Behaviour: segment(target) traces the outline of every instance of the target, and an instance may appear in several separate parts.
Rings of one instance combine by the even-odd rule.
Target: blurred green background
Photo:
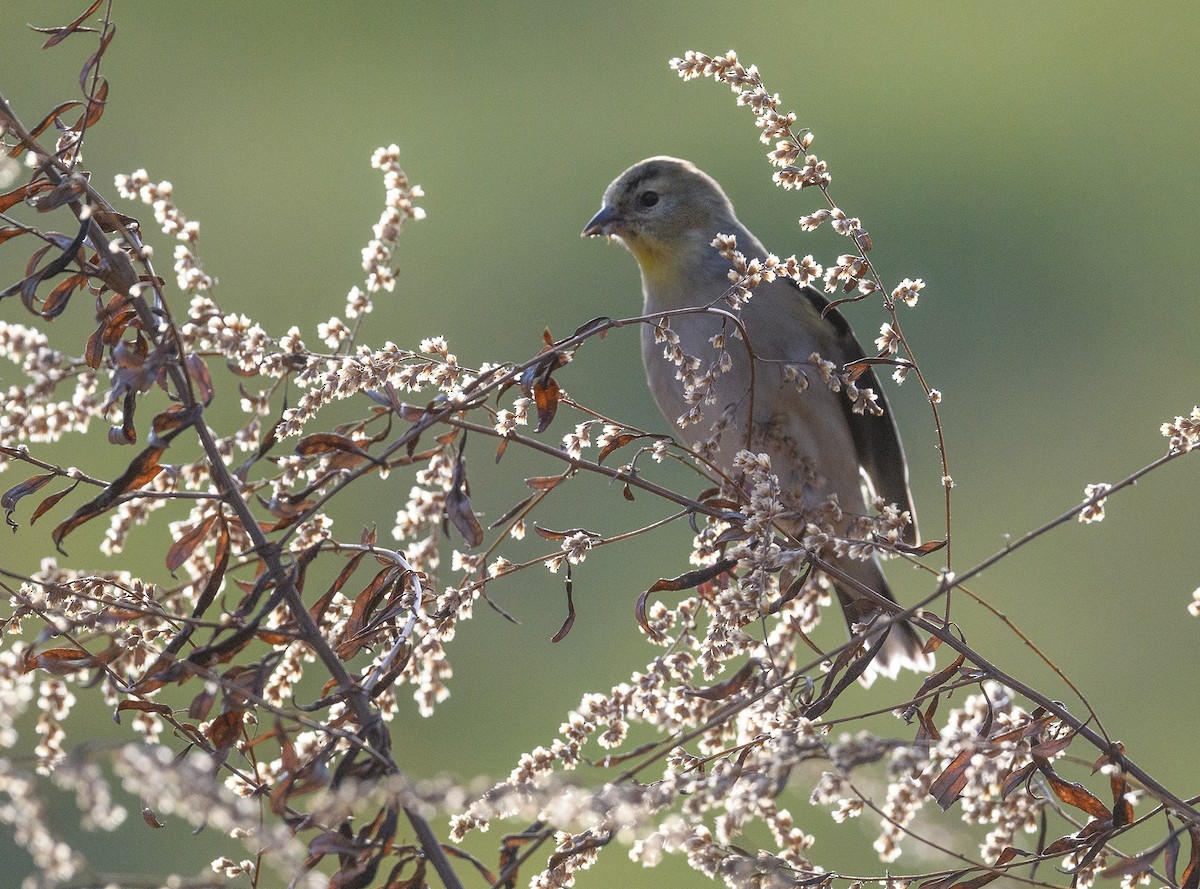
[[[276,335],[296,323],[310,342],[361,276],[358,256],[382,205],[379,177],[367,164],[374,147],[397,141],[407,173],[426,188],[427,220],[408,227],[399,246],[400,286],[370,315],[366,341],[414,347],[421,337],[443,333],[464,364],[526,358],[538,349],[544,326],[560,337],[594,315],[632,315],[641,307],[635,265],[624,251],[578,237],[610,179],[640,157],[664,152],[690,158],[724,184],[743,220],[779,255],[811,253],[826,265],[848,245],[828,231],[803,236],[794,220],[818,206],[816,195],[776,190],[749,112],[711,80],[683,84],[666,64],[685,50],[737,51],[818,137],[812,149],[831,164],[834,199],[870,231],[885,282],[920,276],[929,285],[904,324],[930,383],[941,391],[954,493],[954,568],[960,572],[1082,499],[1085,483],[1117,480],[1165,452],[1158,425],[1200,402],[1195,340],[1200,325],[1195,146],[1200,135],[1200,14],[1193,3],[1068,2],[861,4],[792,1],[773,3],[438,4],[116,3],[117,38],[105,60],[110,106],[88,143],[85,166],[106,189],[114,174],[145,166],[153,179],[170,179],[183,212],[202,223],[200,251],[223,308],[257,317]],[[1129,753],[1184,796],[1197,792],[1199,624],[1184,611],[1195,588],[1200,466],[1185,458],[1110,501],[1107,521],[1087,528],[1073,522],[991,569],[971,586],[1025,630],[1081,687]],[[452,696],[432,720],[419,720],[409,700],[394,729],[403,764],[416,773],[504,776],[522,751],[549,740],[584,691],[607,688],[653,657],[632,622],[633,599],[654,579],[686,571],[684,531],[594,555],[575,576],[579,620],[565,642],[549,644],[565,612],[559,579],[495,586],[493,592],[523,623],[515,628],[481,607],[455,643]],[[78,70],[95,45],[79,36],[48,52],[23,24],[64,24],[86,3],[11,0],[0,6],[1,90],[28,123],[78,93]],[[51,813],[57,829],[85,850],[97,871],[197,872],[229,845],[176,824],[157,834],[134,822],[119,837],[81,835],[69,801]],[[629,329],[588,345],[558,379],[584,404],[658,431],[667,429],[645,393],[634,331]],[[924,537],[944,534],[940,472],[930,414],[916,386],[891,387],[911,464]],[[956,614],[978,649],[1063,701],[1070,693],[991,617],[961,599]],[[879,872],[868,856],[872,822],[832,831],[828,814],[796,802],[797,824],[818,833],[817,861],[859,873]],[[651,504],[627,510],[617,491],[592,483],[561,516],[608,533],[663,513]],[[578,885],[700,883],[678,861],[644,874],[614,848]],[[338,520],[345,536],[374,521],[386,533],[411,482],[397,476]],[[42,524],[1,542],[4,566],[29,570],[50,546]],[[51,331],[70,349],[91,316],[83,299]],[[848,307],[846,313],[868,343],[885,316],[876,302]],[[890,571],[903,601],[927,592],[929,581],[894,562]],[[4,286],[17,277],[24,260],[11,243],[0,255]],[[2,871],[21,874],[29,859],[5,840]],[[78,712],[66,726],[78,735],[107,712]],[[170,278],[170,243],[155,235],[160,271]],[[520,490],[516,482],[486,509],[494,519]],[[28,322],[18,300],[5,301],[0,319]],[[71,555],[102,568],[103,559],[76,541]],[[159,555],[121,567],[162,573]],[[893,872],[919,870],[921,855],[900,859]],[[475,442],[474,465],[489,464],[488,446]],[[0,366],[0,385],[16,382],[12,368]],[[142,540],[161,552],[161,528]],[[489,855],[495,832],[472,848]]]

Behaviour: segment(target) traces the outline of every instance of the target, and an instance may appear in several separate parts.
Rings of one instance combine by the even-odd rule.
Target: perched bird
[[[831,494],[847,519],[868,514],[864,489],[914,516],[905,532],[907,542],[916,542],[916,528],[906,462],[898,433],[874,373],[868,367],[855,385],[874,388],[883,416],[855,413],[845,392],[833,392],[809,361],[814,352],[838,367],[865,356],[845,318],[835,310],[822,314],[828,302],[815,290],[783,277],[756,286],[739,312],[749,343],[735,339],[730,309],[721,298],[729,290],[731,264],[712,244],[718,234],[736,235],[737,249],[749,259],[767,257],[766,248],[738,219],[729,199],[716,181],[689,162],[665,156],[649,158],[630,167],[606,188],[601,209],[587,224],[582,235],[615,237],[632,253],[640,268],[646,315],[709,305],[725,311],[674,315],[668,322],[682,352],[708,362],[715,356],[713,338],[722,336],[727,353],[725,370],[707,383],[710,406],[704,408],[704,420],[684,427],[683,440],[694,447],[711,438],[714,420],[726,419],[712,463],[734,479],[734,455],[742,448],[769,454],[787,510],[779,524],[798,535],[812,510],[828,517]],[[666,359],[652,325],[642,326],[642,353],[649,387],[669,422],[697,409],[695,392],[689,402],[675,363]],[[894,678],[902,667],[927,672],[933,661],[910,623],[895,622],[869,669]],[[864,586],[895,601],[875,556],[862,560],[845,556],[831,560],[834,566]],[[861,591],[833,580],[847,624],[864,623],[879,611]],[[813,381],[803,392],[788,375],[789,365]],[[868,647],[878,641],[879,631],[867,634]]]

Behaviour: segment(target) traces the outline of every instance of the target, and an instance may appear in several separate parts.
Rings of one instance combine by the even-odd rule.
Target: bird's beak
[[[606,204],[589,222],[582,231],[581,236],[607,236],[615,233],[615,224],[619,218],[612,207]]]

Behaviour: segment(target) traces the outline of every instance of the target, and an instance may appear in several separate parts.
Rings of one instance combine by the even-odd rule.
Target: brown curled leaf
[[[1039,763],[1039,769],[1049,782],[1052,790],[1061,801],[1085,812],[1092,817],[1101,820],[1112,820],[1112,814],[1102,801],[1080,784],[1073,782],[1069,782],[1057,775],[1048,763]]]
[[[67,487],[60,491],[50,495],[43,499],[31,514],[30,525],[34,525],[41,516],[74,490],[80,482],[77,480]]]
[[[52,539],[59,551],[63,552],[61,545],[66,536],[83,524],[103,514],[123,495],[141,488],[159,474],[163,469],[159,462],[165,448],[152,446],[146,448],[133,460],[122,474],[92,500],[78,508],[73,514],[55,528],[51,535]]]
[[[11,517],[16,508],[17,502],[23,497],[38,491],[56,477],[55,473],[47,473],[36,475],[8,489],[0,498],[0,505],[5,511],[5,521],[15,532],[19,526],[13,521]]]
[[[207,537],[214,523],[218,517],[218,513],[214,512],[204,518],[178,540],[174,542],[168,551],[165,562],[168,569],[172,574],[189,558],[194,551]]]
[[[964,749],[947,765],[930,786],[929,793],[943,810],[947,811],[961,795],[968,781],[968,771],[973,753],[970,749]]]
[[[553,643],[557,643],[567,636],[573,626],[576,616],[573,600],[573,582],[570,563],[566,563],[566,569],[565,584],[568,610],[568,614],[564,622],[558,631],[554,635],[551,640]]]
[[[660,579],[653,584],[647,592],[651,593],[666,591],[675,592],[693,588],[703,583],[710,581],[727,572],[737,565],[737,559],[722,559],[715,564],[668,579]]]
[[[616,434],[611,438],[600,451],[596,459],[596,463],[602,463],[610,454],[637,439],[643,437],[642,435],[626,432]]]
[[[71,34],[76,33],[94,32],[96,29],[82,27],[82,23],[88,19],[101,5],[104,0],[96,0],[93,4],[83,13],[67,25],[50,28],[31,27],[35,32],[46,33],[51,35],[42,46],[43,49],[51,48],[59,43]]]

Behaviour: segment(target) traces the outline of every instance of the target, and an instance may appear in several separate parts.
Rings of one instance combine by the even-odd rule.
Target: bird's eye
[[[660,198],[659,194],[651,189],[640,194],[638,199],[641,205],[647,208],[655,206],[658,202]]]

